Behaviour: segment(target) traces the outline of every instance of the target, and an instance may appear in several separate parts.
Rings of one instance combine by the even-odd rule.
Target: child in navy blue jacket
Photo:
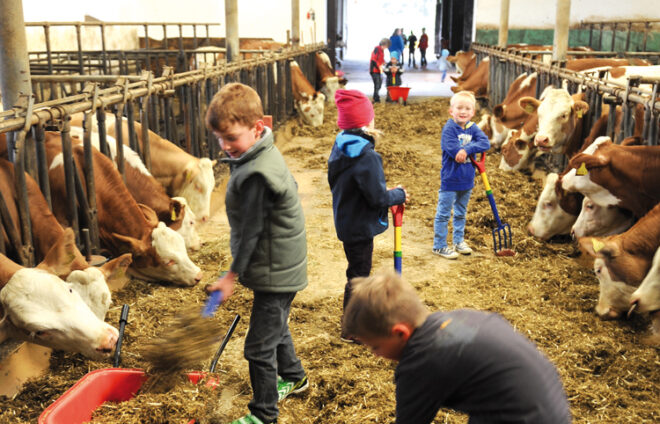
[[[370,274],[372,263],[373,237],[385,231],[388,226],[388,207],[401,204],[408,200],[407,192],[401,187],[387,190],[381,157],[374,149],[375,142],[374,117],[373,106],[364,94],[356,90],[345,90],[341,89],[336,91],[335,97],[338,113],[337,124],[342,131],[337,136],[328,161],[328,180],[332,192],[334,220],[338,238],[342,241],[348,264],[346,272],[347,282],[345,286],[343,305],[347,305],[352,290],[350,280],[355,277],[365,277]]]
[[[475,113],[476,99],[472,92],[460,91],[451,97],[449,112],[451,116],[442,131],[441,142],[442,154],[441,185],[434,225],[433,253],[448,259],[456,259],[459,254],[469,255],[473,250],[464,242],[464,233],[467,207],[474,184],[475,169],[467,157],[488,150],[490,146],[488,138],[471,120]],[[452,207],[454,212],[453,225],[453,248],[449,246],[447,241],[448,229],[448,223],[452,213]]]

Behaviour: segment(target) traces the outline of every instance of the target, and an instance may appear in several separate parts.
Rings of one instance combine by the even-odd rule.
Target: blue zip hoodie
[[[464,129],[452,119],[449,119],[442,130],[441,143],[442,152],[441,187],[442,191],[461,191],[468,190],[474,187],[475,169],[469,159],[462,163],[455,162],[455,157],[459,150],[463,149],[467,152],[468,156],[487,151],[490,147],[490,143],[488,138],[479,127],[472,122],[468,122]]]
[[[338,134],[328,161],[328,181],[332,192],[334,220],[338,239],[345,243],[367,240],[385,231],[388,226],[388,207],[403,203],[405,199],[405,191],[400,188],[387,190],[381,157],[374,149],[374,139],[358,130],[347,130]]]

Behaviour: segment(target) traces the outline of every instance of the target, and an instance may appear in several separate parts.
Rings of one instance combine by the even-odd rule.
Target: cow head
[[[501,148],[502,155],[499,168],[506,171],[517,171],[530,168],[533,163],[533,159],[537,156],[538,150],[534,145],[533,140],[534,134],[527,135],[524,130],[510,130]]]
[[[634,221],[632,214],[616,206],[611,206],[603,207],[596,204],[590,198],[586,197],[583,200],[581,211],[571,230],[571,235],[575,238],[590,236],[604,236],[622,233],[633,225]]]
[[[558,185],[559,175],[555,173],[550,173],[547,177],[544,187],[540,196],[532,219],[528,225],[528,230],[531,235],[546,241],[555,235],[568,234],[577,216],[577,211],[562,204],[565,203],[577,203],[577,199],[563,199]]]
[[[557,153],[561,153],[576,127],[577,122],[589,108],[588,104],[583,101],[575,101],[570,95],[567,90],[550,88],[545,90],[540,101],[532,97],[524,97],[519,100],[519,106],[528,113],[538,112],[538,131],[534,140],[536,145],[543,151]]]
[[[196,227],[196,216],[188,204],[185,198],[181,197],[176,197],[171,200],[180,205],[180,215],[177,217],[180,222],[180,227],[176,230],[183,238],[187,248],[193,250],[198,250],[201,245],[199,236]]]
[[[600,146],[605,147],[612,144],[609,137],[598,137],[595,141],[582,152],[573,156],[569,162],[568,167],[572,168],[564,177],[562,183],[563,188],[568,191],[577,191],[587,196],[595,203],[603,207],[619,205],[621,200],[613,195],[609,190],[593,181],[592,176],[592,172],[607,172],[606,166],[609,162],[609,158],[598,151]],[[615,176],[611,176],[611,179],[615,180]]]
[[[165,281],[182,286],[191,286],[197,284],[201,279],[202,275],[200,269],[188,258],[184,240],[178,233],[168,227],[160,221],[145,239],[139,239],[114,233],[111,236],[120,243],[124,243],[125,249],[133,253],[133,263],[130,269],[130,273],[138,278],[156,282]]]
[[[336,90],[340,88],[340,80],[338,76],[328,77],[323,80],[320,90],[323,95],[324,95],[326,100],[329,99],[334,103],[334,98]]]
[[[636,305],[637,312],[645,313],[647,312],[651,314],[653,322],[652,328],[656,342],[660,342],[660,249],[658,249],[654,256],[651,268],[639,287],[632,294],[630,300],[631,304]]]
[[[210,215],[210,209],[211,195],[215,185],[215,180],[213,168],[217,161],[206,158],[200,158],[202,159],[190,161],[183,174],[184,180],[179,191],[176,195],[185,198],[196,217],[203,222],[207,221]]]
[[[623,244],[621,235],[616,235],[605,238],[593,237],[585,237],[578,239],[581,249],[595,258],[594,269],[600,285],[600,295],[596,310],[597,314],[603,318],[617,318],[629,308],[630,297],[645,276],[651,264],[651,259],[637,252],[627,250]]]
[[[303,98],[302,100],[296,100],[295,105],[304,122],[313,127],[317,127],[323,125],[325,95],[322,93],[316,92],[312,97],[305,93],[300,93]]]
[[[486,135],[489,138],[491,146],[498,149],[506,139],[510,132],[510,129],[506,127],[497,119],[493,115],[486,113],[481,118],[477,125]]]
[[[58,277],[38,268],[23,268],[14,273],[0,293],[0,303],[4,310],[4,316],[0,322],[3,331],[11,337],[60,350],[77,352],[89,357],[98,358],[109,355],[115,347],[118,337],[118,330],[102,321],[100,315],[104,315],[110,302],[110,294],[101,271],[92,267],[82,271],[73,271],[70,284],[63,281]],[[79,290],[90,294],[86,301],[94,302],[93,311],[80,295]]]

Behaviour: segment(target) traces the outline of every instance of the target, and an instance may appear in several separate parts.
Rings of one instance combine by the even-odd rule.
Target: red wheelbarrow
[[[389,93],[391,99],[396,102],[398,101],[400,104],[407,105],[407,98],[411,87],[393,86],[388,86],[387,89]]]

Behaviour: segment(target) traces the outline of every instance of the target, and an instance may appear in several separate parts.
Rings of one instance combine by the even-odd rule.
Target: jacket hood
[[[339,173],[351,165],[369,149],[373,150],[374,146],[373,138],[361,132],[357,133],[347,131],[343,131],[337,135],[328,162],[329,174],[335,174]]]

